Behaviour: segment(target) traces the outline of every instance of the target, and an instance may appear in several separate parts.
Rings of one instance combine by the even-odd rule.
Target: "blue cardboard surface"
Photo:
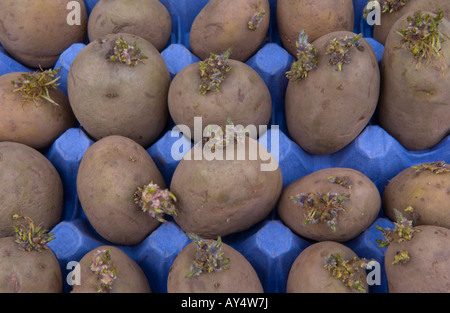
[[[373,120],[353,142],[343,149],[331,155],[313,155],[306,152],[290,139],[285,120],[284,97],[288,81],[284,75],[295,59],[282,47],[277,30],[275,15],[276,1],[270,0],[271,12],[271,23],[268,34],[268,39],[247,62],[264,80],[270,90],[273,107],[269,129],[258,140],[273,153],[279,164],[283,177],[283,188],[298,179],[320,169],[332,167],[349,167],[360,171],[373,181],[381,194],[389,180],[405,168],[419,163],[444,160],[450,163],[450,136],[434,147],[425,151],[409,151],[404,148]],[[62,221],[52,231],[56,237],[49,245],[57,257],[65,278],[72,269],[67,267],[69,262],[78,261],[89,251],[103,244],[111,244],[99,236],[91,226],[84,213],[76,192],[76,179],[79,165],[85,152],[94,143],[80,127],[68,130],[58,138],[45,154],[58,171],[62,179],[65,191]],[[266,292],[285,292],[287,279],[290,268],[295,259],[311,242],[295,234],[283,224],[274,208],[273,212],[261,222],[245,231],[226,236],[222,239],[243,254],[254,267]],[[167,279],[170,267],[176,256],[190,241],[172,219],[154,231],[142,242],[135,246],[118,246],[142,267],[154,292],[167,292]],[[172,78],[187,65],[200,61],[189,49],[189,30],[195,17],[209,0],[161,0],[172,16],[173,29],[170,41],[161,54],[166,63]],[[158,140],[147,149],[168,185],[179,162],[186,151],[182,148],[193,146],[169,121],[167,127]],[[381,238],[376,226],[393,227],[392,223],[385,217],[381,207],[379,219],[359,236],[345,243],[361,257],[373,259],[384,266],[384,250],[377,247],[376,240]],[[371,37],[371,30],[361,16],[366,0],[354,0],[355,10],[355,32],[362,32],[373,48],[380,62],[385,47]],[[87,43],[76,43],[63,52],[55,66],[61,68],[60,89],[67,93],[67,79],[72,61]],[[11,58],[0,46],[0,75],[11,72],[30,70]],[[370,292],[388,292],[385,273],[382,265],[381,272],[381,285],[370,286]],[[98,0],[84,0],[89,14]],[[64,291],[68,292],[72,289],[64,278]]]

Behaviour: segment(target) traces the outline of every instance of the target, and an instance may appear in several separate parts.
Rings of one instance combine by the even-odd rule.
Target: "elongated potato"
[[[312,154],[331,154],[342,149],[354,140],[367,125],[375,111],[379,97],[380,81],[380,73],[377,59],[373,49],[363,37],[356,41],[357,35],[353,33],[340,31],[327,34],[321,37],[312,43],[317,52],[317,66],[307,73],[307,77],[300,79],[290,79],[286,90],[285,105],[286,120],[290,136],[301,148]],[[353,48],[346,48],[345,57],[339,54],[339,46],[350,44],[354,40]],[[331,55],[326,52],[336,48]]]
[[[14,233],[14,223],[13,216],[17,214],[31,218],[35,223],[46,229],[50,229],[60,222],[63,206],[63,185],[59,174],[55,168],[46,157],[36,150],[30,147],[20,143],[10,142],[0,142],[0,180],[3,184],[0,184],[0,237],[12,236]]]
[[[448,77],[448,66],[450,66],[450,40],[445,38],[450,35],[450,21],[444,16],[440,22],[438,28],[441,34],[439,39],[428,36],[425,45],[430,48],[435,41],[434,47],[427,52],[419,48],[417,57],[405,47],[413,47],[421,43],[403,43],[404,37],[398,33],[397,29],[407,30],[410,25],[409,17],[415,19],[415,14],[420,14],[422,20],[427,15],[437,18],[434,13],[423,11],[414,11],[402,16],[393,26],[387,38],[385,49],[381,63],[382,83],[378,108],[378,115],[380,126],[384,129],[408,150],[423,150],[432,148],[450,133],[450,104],[448,100],[450,96],[450,81]],[[438,55],[434,54],[435,49],[440,49]],[[431,20],[429,26],[436,23]],[[425,29],[425,35],[428,31],[428,25]],[[421,59],[422,53],[426,56]],[[410,30],[414,32],[413,25]]]
[[[160,225],[158,221],[140,209],[134,200],[134,194],[138,188],[152,182],[165,189],[165,182],[161,174],[150,156],[144,148],[132,140],[122,136],[108,136],[91,145],[84,155],[79,168],[77,178],[77,191],[82,208],[93,228],[105,239],[118,244],[127,245],[138,244]]]
[[[190,32],[190,47],[194,54],[201,59],[209,57],[210,53],[220,54],[230,48],[232,48],[233,58],[240,61],[245,61],[257,51],[266,38],[269,25],[270,15],[270,9],[268,0],[246,0],[248,1],[234,0],[225,1],[219,0],[210,0],[197,16],[192,24]]]

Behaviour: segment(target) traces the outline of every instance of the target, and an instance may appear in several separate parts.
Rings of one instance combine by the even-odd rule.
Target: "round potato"
[[[71,66],[68,78],[68,90],[69,100],[75,115],[83,128],[96,140],[112,135],[118,135],[127,137],[146,147],[150,146],[157,138],[165,127],[168,117],[167,96],[170,83],[170,75],[164,60],[156,48],[146,40],[136,35],[121,33],[107,35],[89,44],[78,53]]]
[[[295,57],[297,52],[296,42],[298,38],[300,30],[305,30],[309,37],[311,42],[329,33],[337,31],[352,31],[354,27],[354,9],[352,0],[332,0],[322,1],[300,0],[282,0],[277,2],[277,25],[283,47]]]
[[[145,274],[139,265],[124,252],[120,248],[107,245],[103,245],[90,251],[79,260],[81,283],[80,285],[74,285],[71,293],[96,293],[100,292],[105,293],[151,293],[151,288]],[[102,279],[106,269],[110,279],[107,283],[102,284]],[[104,272],[100,273],[97,269],[101,268]],[[105,278],[103,281],[106,282]]]
[[[193,53],[201,59],[209,58],[210,53],[219,54],[231,48],[234,59],[244,62],[254,54],[260,47],[266,38],[270,20],[270,8],[268,0],[249,0],[247,1],[235,0],[224,1],[220,0],[210,0],[195,18],[191,27],[190,34],[190,47]]]
[[[347,168],[328,168],[311,173],[293,182],[284,189],[278,205],[278,212],[282,221],[294,232],[306,238],[318,241],[324,241],[328,240],[342,242],[355,238],[374,222],[379,213],[381,205],[381,199],[378,189],[370,179],[359,171]]]
[[[432,47],[432,42],[441,42],[440,46],[435,45],[432,51],[416,50],[421,54],[416,56],[406,47],[414,47],[414,43],[402,42],[408,38],[401,35],[397,32],[398,29],[409,30],[414,34],[414,28],[407,19],[419,13],[422,20],[426,15],[438,18],[433,13],[417,11],[408,13],[397,20],[387,38],[385,49],[381,62],[382,82],[378,111],[379,124],[407,150],[425,150],[435,146],[450,133],[450,104],[448,100],[450,96],[450,81],[447,76],[450,63],[450,41],[443,34],[450,36],[450,21],[443,16],[438,28],[442,33],[439,40],[436,38],[426,37],[429,42],[427,46]],[[427,27],[434,27],[435,22],[431,20],[424,32],[428,32]],[[439,49],[438,55],[434,54],[435,49]],[[430,57],[421,58],[422,53]]]
[[[254,69],[244,63],[233,59],[228,59],[227,63],[230,69],[226,74],[225,79],[220,83],[219,90],[210,90],[204,94],[198,91],[203,82],[200,72],[200,64],[196,63],[189,65],[179,72],[174,78],[169,88],[168,101],[169,111],[172,118],[177,125],[186,125],[190,128],[191,138],[194,133],[194,117],[202,117],[202,125],[221,125],[229,118],[234,124],[246,126],[251,125],[267,125],[270,119],[272,108],[271,95],[264,81]]]
[[[350,32],[341,31],[330,33],[321,37],[312,43],[317,52],[316,60],[318,64],[301,79],[290,79],[286,90],[285,105],[285,113],[288,130],[291,137],[301,148],[312,154],[331,154],[342,149],[354,140],[367,125],[375,111],[379,97],[380,81],[380,73],[377,59],[373,49],[367,41]],[[338,51],[345,45],[350,45],[350,48],[345,48],[346,53],[342,56]]]
[[[77,122],[70,106],[69,101],[65,93],[56,87],[48,89],[49,96],[53,103],[41,97],[36,97],[33,99],[26,98],[27,94],[18,89],[24,79],[41,77],[42,73],[13,72],[0,76],[0,141],[9,141],[22,143],[36,149],[48,148],[58,137],[68,129],[76,126]],[[12,82],[16,82],[15,86]]]
[[[432,162],[410,167],[403,170],[390,180],[383,193],[382,202],[383,209],[386,214],[391,220],[395,220],[395,209],[402,211],[410,206],[413,212],[405,212],[404,215],[409,219],[414,221],[414,225],[433,225],[450,228],[450,195],[449,191],[450,181],[450,169],[446,167],[445,162]]]
[[[381,15],[380,25],[375,24],[373,31],[373,38],[384,45],[385,45],[388,34],[397,20],[401,18],[405,14],[412,11],[421,10],[428,10],[437,13],[437,9],[442,9],[446,16],[450,16],[450,3],[446,0],[414,0],[402,1],[398,0],[394,2],[399,2],[402,4],[396,8],[396,7],[391,11],[390,1],[384,1],[386,6],[387,11]],[[384,7],[381,8],[384,10]]]
[[[414,227],[415,231],[411,240],[395,241],[391,242],[388,247],[385,256],[385,266],[388,283],[388,288],[390,293],[441,293],[450,291],[450,280],[448,276],[448,271],[450,267],[450,229],[432,225],[421,225]],[[407,252],[410,260],[403,262],[394,263],[398,255]]]
[[[230,246],[222,242],[220,249],[224,259],[229,259],[229,263],[219,270],[213,271],[209,274],[207,271],[201,272],[197,275],[192,275],[192,266],[198,250],[202,250],[193,242],[183,248],[181,252],[176,257],[170,269],[167,284],[167,293],[263,293],[263,288],[256,272],[252,266],[245,258],[242,254]],[[206,241],[206,245],[212,242]]]
[[[186,232],[195,233],[204,238],[210,239],[245,230],[263,220],[275,206],[281,193],[282,185],[282,175],[278,164],[272,168],[265,170],[263,166],[267,164],[266,160],[276,162],[272,155],[258,142],[248,136],[244,143],[239,143],[221,148],[216,148],[214,154],[206,152],[211,148],[199,141],[178,164],[173,176],[170,189],[178,199],[177,205],[178,213],[174,218],[177,224]],[[231,157],[226,152],[235,152]]]
[[[161,224],[149,214],[142,211],[134,200],[134,194],[138,188],[152,182],[165,189],[165,183],[163,178],[148,152],[141,146],[132,140],[122,136],[108,136],[91,145],[84,155],[80,164],[76,182],[79,199],[84,212],[92,226],[103,238],[117,244],[128,245],[138,244]]]
[[[51,229],[60,221],[63,207],[63,187],[61,179],[57,171],[50,161],[46,158],[38,151],[21,143],[7,142],[0,142],[0,179],[1,183],[0,188],[0,238],[14,235],[14,223],[13,216],[17,214],[31,218],[36,224],[41,226],[46,229]]]
[[[345,293],[368,292],[368,286],[364,267],[358,266],[361,262],[356,253],[346,246],[337,242],[329,241],[321,241],[313,244],[304,249],[297,257],[292,265],[288,276],[286,292],[291,293]],[[333,276],[332,272],[335,268],[330,265],[340,266],[344,267],[340,264],[339,260],[351,262],[355,259],[354,264],[358,269],[354,272],[351,271],[347,274],[351,275],[354,285],[348,285],[340,279]],[[331,263],[336,261],[336,265]],[[330,264],[329,268],[326,267]]]
[[[91,42],[108,34],[119,33],[128,33],[137,35],[145,39],[151,43],[160,51],[166,46],[170,37],[172,28],[172,24],[170,15],[166,7],[159,0],[136,0],[132,1],[112,0],[99,0],[90,13],[88,24],[88,36]]]
[[[16,241],[16,237],[4,237],[0,239],[0,293],[61,293],[63,288],[62,275],[59,263],[51,249],[45,249],[41,251],[31,250],[33,251],[25,251],[19,250]]]
[[[87,12],[83,1],[57,0],[24,0],[20,1],[8,0],[0,0],[0,42],[8,53],[10,53],[13,58],[29,67],[36,68],[50,68],[56,63],[61,53],[74,43],[85,41],[87,28]]]

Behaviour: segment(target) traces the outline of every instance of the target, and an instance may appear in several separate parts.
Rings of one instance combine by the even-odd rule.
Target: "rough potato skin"
[[[76,126],[77,122],[70,106],[67,96],[59,89],[49,89],[50,98],[61,106],[57,107],[50,102],[41,98],[36,99],[36,101],[25,99],[20,92],[13,92],[14,86],[11,82],[16,80],[25,72],[15,72],[2,75],[0,79],[0,119],[0,141],[10,141],[22,143],[36,149],[48,148],[58,137],[68,129]]]
[[[228,117],[236,125],[241,125],[245,127],[249,125],[267,125],[270,119],[272,108],[272,103],[270,93],[265,83],[258,73],[249,66],[242,62],[230,59],[228,63],[231,68],[224,81],[221,83],[219,92],[211,91],[204,95],[199,93],[199,87],[202,82],[199,73],[199,64],[195,63],[187,66],[175,76],[169,88],[168,101],[169,111],[172,118],[177,125],[187,125],[190,129],[192,138],[194,132],[194,117],[202,117],[202,123],[204,127],[211,124],[220,126],[225,125]]]
[[[279,201],[278,208],[278,212],[282,221],[293,231],[303,237],[318,241],[322,241],[329,240],[339,242],[343,242],[354,238],[360,234],[374,222],[380,210],[381,204],[381,198],[378,190],[371,180],[366,176],[360,172],[349,168],[330,168],[317,171],[303,177],[293,182],[284,189]],[[305,224],[306,218],[306,210],[289,197],[300,195],[302,193],[307,195],[314,192],[326,193],[331,192],[343,195],[347,194],[351,196],[343,205],[344,211],[339,212],[335,230],[334,232],[326,223],[321,222]],[[330,176],[339,177],[348,177],[352,183],[351,189],[329,181]]]
[[[295,260],[291,267],[288,277],[286,291],[288,293],[352,293],[357,292],[346,286],[339,280],[334,278],[324,267],[325,260],[333,254],[342,253],[343,260],[350,260],[357,256],[355,252],[343,244],[331,241],[323,241],[312,244],[302,251]],[[363,277],[363,281],[366,292],[368,292],[365,269],[361,269],[360,273]]]
[[[426,170],[418,172],[410,166],[402,171],[390,180],[383,193],[382,202],[383,209],[385,213],[391,220],[396,221],[394,209],[401,211],[404,216],[410,220],[413,219],[412,213],[402,211],[409,206],[413,206],[415,214],[418,218],[415,221],[415,225],[433,225],[450,228],[450,173],[446,173],[436,174]]]
[[[160,2],[156,0],[136,0],[132,1],[112,0],[100,0],[94,7],[90,14],[88,24],[88,35],[91,42],[107,34],[116,33],[129,33],[137,35],[147,40],[155,46],[160,52],[165,47],[171,35],[172,25],[170,14],[164,5]]]
[[[0,239],[0,293],[61,293],[63,288],[62,273],[58,261],[53,253],[50,249],[39,252],[34,250],[29,252],[19,250],[14,237],[4,237]]]
[[[66,8],[70,0],[24,0],[20,1],[10,0],[0,0],[0,38],[0,42],[11,55],[15,59],[29,67],[36,68],[48,68],[53,66],[59,58],[60,54],[72,44],[78,42],[84,42],[86,38],[87,22],[87,15],[84,3],[83,1],[77,1],[80,5],[80,25],[69,25],[67,22],[68,15],[71,11]]]
[[[222,242],[223,258],[230,258],[230,262],[227,266],[229,269],[211,273],[203,273],[198,276],[190,277],[186,277],[190,272],[190,267],[195,255],[195,244],[191,243],[184,247],[175,259],[173,264],[170,269],[167,284],[167,293],[264,293],[262,285],[256,272],[250,263],[245,258],[242,254],[230,246]]]
[[[111,135],[121,135],[132,139],[145,147],[150,146],[157,138],[165,127],[168,118],[167,97],[170,81],[170,75],[164,60],[156,48],[150,43],[141,37],[129,34],[120,33],[107,35],[89,44],[78,53],[71,66],[68,78],[68,90],[69,100],[75,115],[83,128],[96,140]],[[118,37],[122,38],[129,44],[136,42],[137,46],[148,59],[134,66],[130,66],[117,62],[113,63],[106,59]]]
[[[351,53],[351,64],[343,64],[342,71],[336,70],[336,66],[329,65],[329,55],[325,55],[325,49],[330,40],[346,35],[355,36],[356,34],[349,32],[334,32],[323,36],[312,43],[318,51],[318,66],[313,70],[309,72],[307,77],[299,81],[289,81],[286,91],[285,104],[287,126],[292,139],[303,149],[312,154],[331,154],[342,149],[354,140],[367,125],[375,111],[379,97],[380,81],[380,75],[378,63],[374,52],[370,45],[365,39],[361,39],[361,43],[364,48],[363,53],[354,47]]]
[[[382,83],[378,108],[379,124],[405,148],[409,150],[425,150],[433,147],[450,133],[450,104],[448,100],[450,96],[450,80],[442,73],[440,61],[432,61],[428,65],[424,59],[419,70],[416,70],[417,61],[407,50],[401,49],[401,37],[394,30],[400,28],[405,28],[407,24],[406,17],[414,12],[409,12],[395,23],[387,38],[385,50],[381,62]],[[441,54],[445,56],[446,63],[450,65],[450,39],[442,42]],[[444,18],[441,24],[442,32],[450,35],[450,21]]]
[[[450,292],[450,278],[449,274],[450,262],[450,230],[446,228],[432,225],[421,225],[414,228],[420,232],[415,232],[413,238],[409,241],[403,241],[399,243],[395,241],[390,243],[385,255],[385,266],[388,283],[388,289],[390,293],[446,293]],[[405,264],[392,264],[395,254],[400,250],[408,251],[410,258],[409,262]]]
[[[245,61],[253,55],[258,49],[266,38],[269,25],[270,8],[268,0],[246,0],[248,1],[234,0],[225,1],[219,0],[210,0],[197,16],[193,22],[190,32],[190,47],[194,54],[201,59],[209,57],[210,53],[221,54],[229,48],[232,48],[232,58],[241,61]],[[254,14],[259,12],[263,9],[267,12],[256,30],[249,30],[248,23]]]
[[[86,152],[81,161],[77,177],[77,189],[80,202],[86,216],[93,227],[103,238],[115,243],[125,245],[133,245],[139,243],[161,224],[147,213],[144,213],[134,201],[134,194],[138,187],[142,187],[152,181],[165,189],[165,181],[147,151],[135,142],[128,138],[120,136],[108,136],[93,144]]]
[[[49,230],[57,224],[60,220],[63,207],[63,187],[61,179],[57,171],[51,163],[38,151],[21,143],[7,142],[0,142],[0,190],[0,237],[5,237],[14,235],[14,231],[13,226],[16,222],[12,218],[14,214],[30,217],[37,225],[41,224],[42,227]]]
[[[450,16],[450,2],[447,0],[410,0],[405,2],[405,6],[398,11],[390,13],[385,13],[381,15],[380,25],[374,25],[373,34],[373,38],[384,45],[386,44],[386,40],[389,33],[396,21],[409,12],[419,10],[428,10],[432,11],[436,14],[438,9],[442,9],[446,17]]]
[[[97,250],[103,251],[104,250],[110,249],[111,262],[116,270],[116,278],[113,283],[109,293],[151,293],[151,288],[145,274],[140,266],[124,252],[120,248],[107,245],[102,245],[90,251],[79,261],[80,269],[81,285],[74,285],[71,293],[97,293],[100,285],[98,279],[95,274],[91,269],[92,259]]]
[[[245,230],[264,219],[275,206],[281,193],[282,185],[282,175],[279,167],[272,171],[261,171],[261,163],[260,159],[250,160],[249,155],[249,141],[253,142],[261,149],[266,149],[253,139],[248,138],[244,160],[232,159],[228,158],[224,155],[223,160],[208,160],[204,157],[199,161],[194,154],[195,148],[203,143],[198,143],[187,153],[191,155],[191,160],[182,159],[174,172],[170,188],[177,198],[178,215],[174,217],[177,224],[186,232],[195,233],[201,237],[210,239]],[[240,150],[235,146],[235,153]]]
[[[298,41],[300,30],[305,30],[311,42],[329,33],[337,31],[352,31],[354,26],[354,12],[352,0],[330,0],[326,1],[304,0],[281,0],[277,2],[277,13],[276,11],[278,29],[282,43],[284,48],[295,57],[297,54],[296,42]]]

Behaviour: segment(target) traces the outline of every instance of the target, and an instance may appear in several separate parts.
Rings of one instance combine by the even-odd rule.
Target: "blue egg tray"
[[[406,168],[416,164],[441,160],[450,161],[450,135],[431,149],[423,151],[408,151],[378,125],[375,115],[360,135],[344,149],[329,155],[313,155],[304,151],[290,139],[284,115],[284,97],[288,81],[285,75],[294,59],[282,46],[276,27],[276,0],[269,0],[271,8],[271,22],[267,39],[256,54],[245,62],[259,73],[270,90],[273,107],[269,130],[258,139],[276,157],[283,175],[283,188],[301,177],[321,169],[333,167],[344,167],[356,169],[369,177],[377,187],[381,195],[390,179]],[[91,226],[84,213],[77,196],[76,179],[79,165],[85,152],[93,142],[81,127],[69,129],[56,140],[50,148],[41,151],[52,163],[60,174],[65,190],[63,215],[60,222],[52,230],[56,238],[49,245],[59,261],[64,279],[64,292],[70,292],[72,288],[65,279],[72,269],[66,267],[70,261],[78,261],[89,251],[101,245],[107,244],[119,247],[140,265],[147,277],[153,292],[167,293],[167,280],[170,267],[177,255],[190,241],[172,219],[160,226],[137,246],[120,246],[102,239]],[[283,224],[275,209],[261,222],[245,231],[225,236],[222,240],[241,252],[254,267],[267,293],[284,293],[290,268],[299,253],[313,242],[297,235]],[[192,22],[209,0],[160,0],[169,11],[172,19],[172,34],[167,46],[161,53],[173,78],[184,67],[200,60],[189,51],[189,32]],[[372,293],[387,293],[388,289],[384,265],[385,248],[379,248],[376,239],[382,239],[381,233],[375,226],[394,228],[393,223],[387,219],[381,207],[378,219],[358,237],[344,243],[356,252],[359,257],[376,260],[381,266],[381,284],[369,286]],[[169,186],[179,159],[172,156],[171,149],[174,143],[187,140],[180,133],[173,129],[174,123],[169,119],[166,129],[155,143],[147,149]],[[362,33],[371,45],[380,61],[385,47],[372,38],[372,28],[360,17],[367,0],[354,0],[355,18],[354,33]],[[61,89],[67,93],[67,77],[71,63],[79,51],[85,47],[88,41],[72,45],[62,53],[55,67],[61,67]],[[11,72],[32,70],[12,59],[0,45],[0,75]],[[84,0],[88,14],[99,0]],[[272,143],[273,138],[280,142],[275,147]]]

